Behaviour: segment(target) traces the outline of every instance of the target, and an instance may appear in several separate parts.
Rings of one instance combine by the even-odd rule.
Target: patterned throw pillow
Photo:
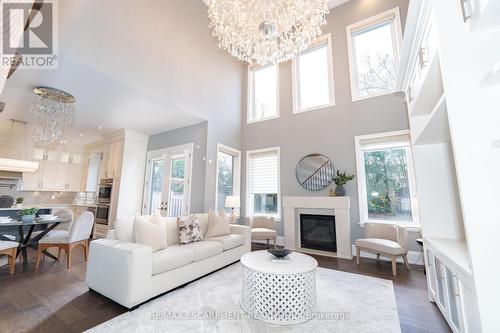
[[[177,224],[179,235],[179,240],[180,244],[186,244],[194,242],[203,240],[203,236],[198,218],[196,215],[178,217]]]

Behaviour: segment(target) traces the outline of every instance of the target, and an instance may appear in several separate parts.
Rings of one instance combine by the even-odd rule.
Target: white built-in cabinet
[[[78,153],[51,150],[47,150],[39,148],[32,148],[30,159],[39,162],[39,169],[34,173],[24,173],[23,176],[22,190],[29,191],[81,191],[81,184],[83,168],[82,161],[82,154]]]
[[[429,297],[439,308],[454,333],[500,332],[500,317],[491,306],[500,298],[500,268],[494,263],[500,230],[500,206],[497,201],[500,184],[500,80],[498,73],[500,63],[500,0],[411,0],[407,18],[399,71],[398,88],[405,93],[414,159],[418,200],[422,231]]]
[[[123,155],[123,151],[124,139],[112,142],[105,144],[103,154],[103,170],[102,178],[108,178],[119,179],[121,175],[121,171]]]

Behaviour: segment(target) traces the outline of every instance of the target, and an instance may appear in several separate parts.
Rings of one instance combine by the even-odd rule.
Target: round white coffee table
[[[295,252],[283,259],[277,259],[266,251],[256,251],[245,254],[241,259],[244,270],[243,292],[240,302],[242,309],[252,317],[267,322],[277,324],[291,324],[303,322],[310,319],[316,303],[316,293],[315,272],[318,262],[313,258],[307,255]]]

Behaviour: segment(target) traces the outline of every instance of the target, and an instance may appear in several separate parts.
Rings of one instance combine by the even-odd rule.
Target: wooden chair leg
[[[10,263],[9,272],[10,274],[14,274],[16,260],[16,256],[17,248],[13,248],[9,257],[9,265]]]
[[[60,247],[58,249],[57,258],[59,261],[60,257],[61,249]]]
[[[72,249],[71,244],[68,244],[65,250],[66,254],[67,264],[67,268],[69,271],[71,264],[71,257]]]
[[[360,248],[356,246],[356,264],[359,265],[360,263]]]
[[[409,263],[407,257],[406,253],[405,255],[404,253],[403,258],[405,265],[407,271],[411,270],[410,269]]]
[[[393,276],[396,276],[397,275],[396,260],[396,256],[392,255],[391,257],[392,265],[392,270]]]
[[[36,263],[36,268],[34,269],[38,270],[42,254],[45,248],[44,247],[42,244],[38,244],[37,254]]]
[[[86,242],[85,240],[83,244],[82,244],[84,252],[84,258],[85,262],[87,262],[88,250],[88,240],[86,240]]]
[[[377,253],[377,261],[380,261],[380,255],[381,254]]]

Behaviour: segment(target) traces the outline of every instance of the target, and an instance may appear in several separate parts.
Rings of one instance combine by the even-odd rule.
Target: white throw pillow
[[[125,218],[117,219],[115,222],[114,226],[116,237],[119,240],[123,242],[132,243],[134,242],[134,233],[135,217],[128,217],[130,218]]]
[[[154,252],[163,249],[167,247],[167,241],[166,226],[164,222],[160,218],[159,222],[157,218],[150,218],[142,216],[137,216],[135,220],[135,241],[136,243],[148,246],[152,248]]]
[[[219,211],[219,216],[223,218],[227,218],[229,217],[225,210],[222,207]]]
[[[218,215],[211,209],[210,208],[208,215],[208,219],[209,225],[206,237],[213,237],[222,236],[230,234],[229,219],[226,217],[222,217]]]

